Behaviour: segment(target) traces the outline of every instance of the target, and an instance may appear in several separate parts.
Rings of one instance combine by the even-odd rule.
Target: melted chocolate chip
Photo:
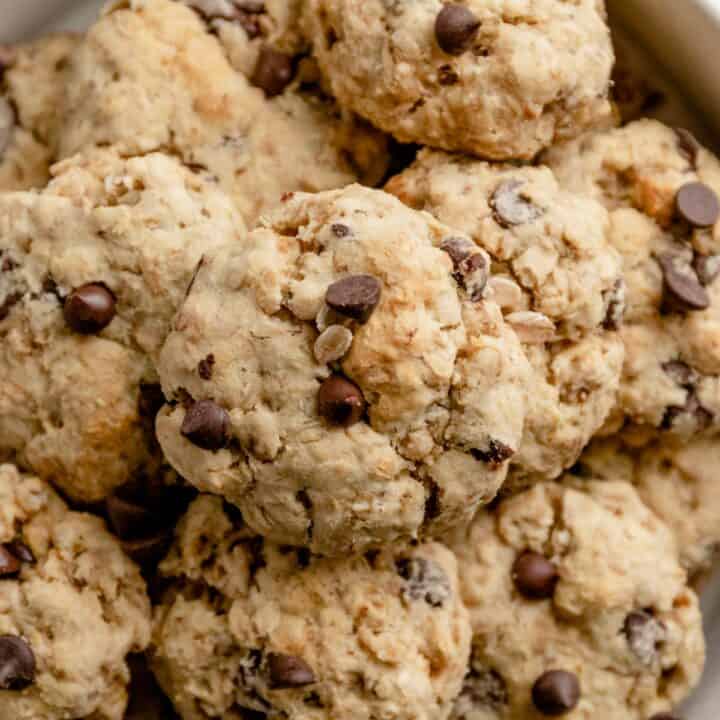
[[[478,32],[481,22],[466,6],[457,4],[446,4],[436,17],[435,26],[435,34],[438,45],[446,53],[456,55],[461,54],[470,47]]]
[[[576,707],[580,699],[580,685],[576,675],[562,670],[553,670],[545,673],[537,680],[532,689],[532,697],[533,703],[539,712],[548,716],[558,716],[566,714]]]
[[[664,283],[664,309],[668,312],[689,312],[706,310],[710,305],[710,298],[707,292],[700,282],[694,269],[678,255],[670,254],[665,254],[657,258],[663,273]]]
[[[514,455],[514,450],[507,445],[500,441],[495,439],[490,439],[487,451],[474,448],[470,451],[472,456],[476,459],[487,463],[492,467],[497,468]]]
[[[513,566],[512,575],[515,586],[522,595],[531,599],[547,599],[553,596],[558,579],[558,572],[556,567],[552,562],[542,555],[534,552],[525,552],[518,557]]]
[[[714,225],[720,216],[720,203],[716,194],[708,185],[698,182],[684,184],[678,191],[675,199],[676,211],[679,217],[693,227],[700,228],[708,228]]]
[[[353,234],[351,228],[344,224],[340,223],[333,223],[331,226],[331,230],[336,237],[341,239],[347,237],[351,236]]]
[[[36,559],[31,549],[26,544],[19,540],[14,540],[3,546],[7,549],[22,563],[31,565],[36,563]]]
[[[269,653],[267,659],[270,686],[275,689],[287,689],[305,686],[316,682],[315,674],[310,666],[300,657],[276,653]]]
[[[535,205],[522,195],[520,190],[525,183],[517,180],[509,180],[500,184],[493,194],[489,203],[494,213],[494,219],[501,227],[508,228],[529,223],[535,220],[543,214],[543,210]]]
[[[365,403],[362,392],[359,387],[342,376],[334,375],[327,378],[322,384],[318,393],[318,408],[320,415],[333,425],[348,427],[358,422],[362,419],[365,409]]]
[[[64,316],[66,324],[74,331],[81,334],[97,334],[110,324],[116,313],[116,301],[114,296],[107,287],[98,283],[89,283],[74,290],[66,299],[64,305]]]
[[[361,274],[348,276],[331,284],[328,288],[326,294],[326,303],[333,310],[362,324],[367,322],[380,301],[381,293],[381,285],[378,279],[370,275]]]
[[[22,637],[6,635],[0,637],[0,690],[20,691],[27,687],[34,682],[36,669],[35,655],[29,645]]]
[[[668,361],[661,366],[663,370],[677,385],[688,388],[692,388],[698,381],[699,377],[696,371],[688,365],[681,361]]]
[[[450,583],[448,578],[442,567],[436,563],[421,557],[413,557],[397,559],[396,566],[398,573],[406,582],[402,594],[405,601],[412,601],[423,600],[432,607],[442,607],[452,594]]]
[[[198,373],[200,377],[204,380],[211,380],[213,372],[213,368],[215,364],[215,358],[213,354],[208,354],[204,359],[199,362],[198,367]]]
[[[19,559],[5,546],[0,546],[0,579],[13,576],[19,573],[21,566]]]
[[[230,425],[230,418],[227,411],[211,400],[203,400],[192,404],[186,413],[180,430],[181,434],[194,444],[202,449],[214,451],[222,448],[227,444]]]
[[[694,431],[701,431],[707,429],[712,423],[714,419],[712,413],[702,406],[698,398],[695,393],[691,391],[688,395],[686,402],[684,406],[671,406],[667,408],[661,425],[662,429],[669,430],[674,430],[678,429],[684,425],[691,425]]]
[[[294,72],[293,57],[264,45],[260,52],[251,80],[252,84],[264,91],[267,97],[273,97],[282,93],[292,80]]]
[[[658,658],[658,651],[666,638],[666,628],[649,613],[644,611],[633,611],[626,617],[623,629],[630,649],[640,662],[648,666],[652,665]]]
[[[453,69],[451,65],[442,65],[438,71],[438,83],[443,86],[451,86],[456,84],[459,80],[459,76],[455,70]]]

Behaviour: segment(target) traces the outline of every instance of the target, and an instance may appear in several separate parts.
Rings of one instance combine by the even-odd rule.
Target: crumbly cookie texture
[[[391,3],[384,0],[307,0],[305,13],[308,36],[314,39],[314,52],[335,96],[343,104],[402,141],[473,154],[492,159],[528,159],[557,140],[574,136],[585,129],[608,121],[612,111],[607,97],[613,54],[602,1],[591,0],[563,3],[555,0],[486,2],[470,0],[461,4],[430,0]]]
[[[44,187],[50,178],[49,169],[55,154],[59,118],[58,107],[61,103],[68,58],[78,42],[78,38],[71,34],[55,34],[25,45],[0,47],[0,191],[10,191]]]
[[[644,502],[668,525],[675,535],[679,549],[682,564],[692,577],[699,577],[710,568],[720,546],[720,499],[717,492],[717,469],[720,465],[720,442],[715,438],[698,438],[686,443],[659,442],[638,450],[627,447],[617,437],[594,442],[573,470],[575,475],[606,480],[620,480],[633,483]]]
[[[187,165],[218,183],[234,200],[248,223],[278,203],[284,193],[295,190],[312,191],[340,187],[357,180],[378,180],[383,174],[387,147],[384,135],[342,118],[331,100],[299,93],[279,93],[291,79],[292,67],[288,57],[278,67],[271,58],[260,80],[274,97],[270,100],[231,65],[222,45],[197,12],[171,0],[137,0],[111,5],[74,54],[69,75],[60,152],[64,158],[93,145],[113,145],[124,155],[161,151],[176,155]]]
[[[243,221],[227,197],[171,158],[157,154],[125,160],[106,150],[55,165],[55,178],[43,193],[5,193],[0,199],[0,452],[55,483],[75,500],[98,501],[159,458],[152,431],[153,416],[162,400],[151,359],[157,354],[202,253],[225,242],[239,242],[245,237]]]
[[[410,168],[390,181],[386,189],[415,209],[428,211],[441,221],[469,235],[491,257],[494,273],[489,282],[488,296],[501,305],[506,318],[522,339],[535,373],[523,442],[512,463],[511,475],[516,482],[554,478],[575,462],[580,452],[605,421],[616,400],[623,359],[623,347],[615,332],[622,322],[624,291],[620,255],[610,244],[608,212],[597,202],[560,188],[551,171],[543,167],[517,167],[498,165],[424,149]]]
[[[159,370],[166,396],[174,402],[158,415],[158,437],[171,464],[199,489],[220,494],[239,506],[252,529],[279,542],[308,546],[320,554],[338,554],[421,535],[435,535],[469,519],[479,505],[490,502],[502,483],[522,433],[529,369],[519,341],[495,303],[483,299],[490,262],[486,254],[465,237],[383,192],[352,186],[344,190],[291,196],[265,224],[250,234],[249,244],[206,256],[160,356]]]
[[[618,403],[607,425],[608,433],[627,425],[625,432],[637,435],[635,443],[656,435],[659,429],[685,439],[704,431],[716,431],[720,420],[720,285],[716,280],[720,271],[720,228],[717,199],[720,189],[720,162],[685,131],[674,130],[652,120],[642,120],[610,132],[592,134],[549,151],[545,158],[564,187],[593,196],[609,209],[611,220],[610,240],[623,257],[627,291],[627,313],[621,335],[627,349]]]
[[[443,545],[429,543],[404,550],[390,549],[346,559],[321,559],[306,552],[264,542],[245,527],[240,516],[216,497],[200,496],[179,525],[175,545],[161,567],[169,587],[155,614],[151,664],[160,682],[184,720],[255,718],[309,720],[393,718],[399,720],[442,720],[447,718],[461,685],[470,649],[470,623],[459,596],[456,560]]]
[[[144,651],[151,638],[151,611],[142,576],[98,518],[69,510],[48,485],[33,477],[21,475],[13,465],[1,465],[0,474],[0,636],[0,717],[18,720],[63,720],[72,719],[122,720],[126,706],[129,677],[126,655]]]
[[[573,485],[541,484],[501,504],[494,514],[482,512],[468,533],[458,537],[453,545],[458,557],[463,599],[470,611],[474,634],[472,661],[453,715],[457,720],[527,720],[561,714],[571,720],[606,718],[614,720],[646,720],[679,704],[699,679],[704,661],[704,644],[698,603],[679,564],[676,545],[669,529],[644,505],[631,485],[621,482],[581,482]]]

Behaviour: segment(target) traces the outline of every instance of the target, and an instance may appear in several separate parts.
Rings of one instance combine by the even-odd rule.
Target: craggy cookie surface
[[[494,514],[482,512],[469,532],[452,544],[458,556],[463,599],[470,611],[474,634],[472,662],[453,715],[458,720],[534,720],[559,714],[571,720],[646,720],[679,704],[699,680],[705,658],[698,600],[687,585],[671,532],[642,502],[628,482],[579,482],[574,486],[543,483],[501,504]]]
[[[226,196],[167,156],[157,154],[125,160],[105,151],[58,164],[54,181],[41,193],[11,193],[0,196],[0,452],[53,482],[75,499],[96,502],[159,459],[152,434],[152,418],[162,400],[151,358],[157,353],[202,253],[225,242],[240,241],[245,235],[243,222]]]
[[[316,720],[394,718],[398,720],[445,720],[461,685],[470,646],[470,628],[467,613],[458,596],[456,560],[444,546],[431,543],[407,549],[392,549],[348,559],[320,559],[304,551],[270,544],[253,535],[234,511],[216,497],[200,496],[178,527],[176,543],[161,567],[169,588],[156,610],[152,656],[155,674],[185,720],[266,718],[273,719]]]
[[[336,554],[427,534],[435,535],[469,519],[477,507],[491,500],[501,485],[522,434],[529,368],[518,340],[495,303],[486,299],[489,257],[464,236],[382,192],[352,186],[344,190],[288,198],[275,215],[250,235],[250,243],[205,257],[161,355],[159,369],[166,397],[173,402],[158,416],[158,437],[171,464],[200,490],[218,493],[239,506],[251,528],[279,542],[308,546],[319,553]]]
[[[415,142],[449,150],[456,150],[494,159],[529,158],[562,137],[572,137],[585,128],[607,121],[611,109],[607,97],[613,54],[602,1],[588,0],[561,3],[556,0],[468,0],[462,3],[444,3],[440,0],[389,1],[385,0],[308,0],[306,7],[306,29],[313,42],[315,55],[338,101],[404,142]]]
[[[151,623],[150,605],[140,573],[97,517],[70,511],[46,484],[35,478],[21,475],[13,465],[1,465],[0,470],[0,717],[17,720],[123,720],[129,679],[126,655],[143,651],[150,641]]]

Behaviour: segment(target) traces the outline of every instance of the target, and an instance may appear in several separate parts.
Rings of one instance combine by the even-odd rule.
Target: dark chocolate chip
[[[710,305],[710,298],[707,292],[700,282],[694,269],[678,255],[672,254],[665,254],[657,258],[663,273],[664,283],[664,309],[668,312],[688,312],[706,310]]]
[[[0,578],[4,578],[16,575],[20,571],[21,565],[19,559],[4,545],[0,547]]]
[[[720,255],[709,255],[707,256],[696,254],[693,261],[693,267],[702,285],[707,287],[713,283],[720,274]]]
[[[276,653],[269,653],[267,659],[270,686],[274,689],[286,689],[300,687],[312,684],[316,682],[315,674],[310,666],[300,657]]]
[[[532,697],[534,705],[540,713],[549,716],[558,716],[566,714],[576,707],[580,699],[581,690],[577,676],[569,672],[561,670],[552,670],[545,673],[537,680],[532,689]]]
[[[66,324],[77,333],[84,334],[94,334],[98,333],[110,324],[116,313],[116,301],[114,296],[107,287],[98,283],[89,283],[73,290],[64,302],[64,316]]]
[[[701,148],[700,144],[695,137],[689,130],[682,128],[676,128],[675,131],[679,150],[688,160],[694,170],[697,166],[697,160]]]
[[[22,563],[31,565],[36,563],[36,559],[31,549],[26,544],[19,540],[14,540],[3,546],[7,549]]]
[[[677,192],[675,200],[676,210],[679,217],[695,228],[708,228],[714,225],[720,216],[720,203],[716,194],[711,188],[701,182],[693,182],[683,185]]]
[[[403,598],[407,601],[423,600],[432,607],[442,607],[446,602],[452,593],[449,580],[443,568],[436,563],[421,557],[412,557],[395,560],[398,573],[406,582],[402,592]]]
[[[347,427],[360,421],[365,411],[365,403],[362,392],[359,387],[342,376],[334,375],[327,378],[320,387],[318,394],[318,408],[320,415],[332,424]]]
[[[352,230],[347,225],[340,223],[333,223],[331,226],[331,230],[336,237],[341,239],[352,235]]]
[[[456,84],[459,80],[459,76],[455,70],[453,69],[451,65],[442,65],[438,71],[438,83],[443,86],[451,86]]]
[[[459,4],[446,4],[437,15],[435,25],[435,34],[438,45],[446,53],[455,55],[461,54],[470,47],[478,32],[481,22],[467,7]]]
[[[461,237],[451,237],[443,240],[439,248],[447,253],[452,261],[455,272],[459,271],[461,263],[468,258],[476,250],[476,246],[468,239]]]
[[[6,635],[0,637],[0,690],[20,691],[32,684],[35,678],[36,666],[35,656],[30,646],[22,637]]]
[[[512,577],[516,587],[523,596],[532,599],[547,599],[553,596],[558,579],[558,572],[556,567],[552,562],[542,555],[534,552],[525,552],[516,559],[512,571]]]
[[[472,717],[473,711],[483,709],[492,711],[498,715],[502,715],[502,709],[508,705],[509,695],[505,680],[495,670],[485,670],[477,671],[472,667],[464,681],[462,690],[457,702],[454,717],[463,720],[468,716]]]
[[[273,97],[282,93],[292,80],[294,72],[293,56],[280,52],[266,45],[261,50],[251,80],[252,84],[263,90],[267,97]]]
[[[460,278],[459,282],[465,288],[472,302],[477,302],[481,300],[489,277],[490,268],[486,257],[480,253],[476,253],[465,259],[459,265],[459,269],[455,279]]]
[[[488,463],[492,468],[497,468],[514,455],[514,450],[504,443],[495,439],[490,439],[488,447],[485,451],[475,448],[471,449],[471,455],[476,459]]]
[[[697,384],[699,377],[697,372],[687,364],[681,361],[668,361],[662,365],[663,371],[678,385],[683,387],[690,388]]]
[[[215,364],[215,356],[211,353],[199,362],[198,367],[198,373],[200,377],[204,380],[211,380],[213,372],[213,368]]]
[[[712,423],[714,419],[712,413],[702,406],[699,400],[694,392],[690,392],[684,406],[671,406],[667,408],[661,425],[662,429],[669,430],[675,430],[686,424],[690,423],[695,431],[701,431],[707,429]]]
[[[154,419],[157,414],[165,403],[165,398],[162,391],[161,385],[156,383],[141,383],[139,388],[138,409],[141,416]]]
[[[494,213],[494,220],[502,227],[507,228],[532,222],[543,214],[543,211],[523,196],[519,189],[525,184],[517,180],[509,180],[500,184],[493,194],[489,203]]]
[[[622,279],[618,279],[610,290],[604,292],[603,297],[606,308],[606,313],[603,325],[605,329],[613,331],[619,330],[622,324],[626,309],[626,282]]]
[[[193,403],[186,413],[180,430],[181,434],[198,447],[207,450],[219,450],[227,444],[230,424],[230,418],[227,411],[211,400],[203,400]]]
[[[381,285],[378,279],[370,275],[363,274],[359,275],[351,275],[335,282],[328,287],[326,294],[326,303],[333,310],[360,323],[366,323],[379,303],[381,294]]]
[[[665,639],[666,635],[665,627],[649,613],[644,611],[633,611],[626,617],[623,629],[630,649],[637,659],[645,665],[650,666],[655,662],[658,656],[658,651]]]
[[[0,321],[6,319],[9,314],[11,309],[22,299],[23,293],[18,291],[10,293],[6,296],[4,301],[0,305]]]
[[[129,539],[141,537],[151,533],[154,528],[156,517],[154,513],[148,508],[113,494],[106,501],[106,511],[113,532],[122,539]]]

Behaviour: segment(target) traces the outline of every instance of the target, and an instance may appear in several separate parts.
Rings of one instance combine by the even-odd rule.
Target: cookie
[[[675,534],[682,565],[694,579],[700,577],[713,565],[720,544],[720,500],[716,491],[716,475],[720,460],[720,442],[714,438],[698,438],[686,443],[659,442],[638,450],[629,448],[616,438],[593,442],[572,471],[579,476],[607,480],[621,480],[633,483],[646,505],[655,512]]]
[[[685,439],[701,433],[716,432],[720,421],[720,283],[715,282],[720,271],[720,203],[720,163],[686,131],[674,130],[652,120],[641,120],[618,130],[591,135],[551,150],[545,157],[563,186],[592,196],[608,208],[611,218],[610,240],[623,257],[627,291],[627,313],[621,335],[627,349],[618,403],[607,425],[608,434],[623,427],[640,442],[663,432]]]
[[[266,65],[256,87],[231,66],[223,46],[198,13],[180,3],[167,0],[138,1],[112,5],[73,55],[67,86],[64,124],[60,139],[60,155],[65,158],[88,147],[112,145],[124,156],[159,150],[177,156],[184,164],[215,182],[231,196],[249,224],[278,203],[284,193],[296,190],[313,191],[339,187],[358,180],[372,181],[383,177],[388,143],[380,133],[341,117],[333,102],[310,93],[281,92],[292,78],[293,67]]]
[[[493,164],[424,149],[410,168],[390,181],[386,189],[415,209],[428,211],[441,221],[467,234],[491,256],[494,272],[487,295],[502,306],[506,320],[522,339],[534,373],[523,440],[512,462],[511,483],[519,484],[557,477],[576,460],[582,450],[605,421],[616,400],[623,359],[623,347],[615,332],[622,322],[624,290],[620,255],[610,244],[608,212],[599,203],[559,188],[551,171],[543,167],[517,167]]]
[[[360,720],[383,717],[401,720],[445,720],[461,685],[470,648],[470,628],[467,613],[459,598],[456,561],[444,546],[432,543],[406,549],[392,549],[346,559],[321,559],[306,552],[264,542],[247,528],[238,513],[214,496],[200,496],[179,525],[175,545],[161,567],[168,589],[156,610],[150,663],[159,681],[184,720],[265,717],[269,719],[318,720],[349,717]]]
[[[573,485],[541,484],[502,503],[494,514],[481,513],[470,530],[452,545],[458,555],[462,597],[470,612],[474,635],[472,661],[452,717],[458,720],[526,720],[561,715],[569,720],[604,718],[615,720],[647,720],[681,702],[699,680],[704,662],[704,644],[698,602],[679,563],[677,547],[669,529],[644,506],[633,487],[625,482],[580,482]]]
[[[21,475],[13,465],[1,465],[0,470],[0,672],[0,717],[21,720],[61,720],[72,719],[122,720],[126,706],[129,677],[126,655],[143,651],[151,640],[151,608],[140,573],[97,517],[70,511],[49,486],[34,477]]]
[[[126,160],[106,150],[55,165],[55,178],[42,193],[8,193],[0,197],[0,453],[52,481],[71,498],[88,502],[101,500],[138,473],[148,473],[161,458],[152,433],[153,416],[163,401],[152,360],[157,354],[202,253],[224,243],[242,240],[245,236],[243,221],[223,192],[181,166],[176,160],[158,153]]]
[[[54,157],[59,119],[58,109],[64,89],[64,81],[68,58],[78,41],[76,36],[69,34],[56,34],[22,45],[0,47],[0,192],[44,187],[49,179],[49,168]]]
[[[278,542],[306,546],[320,554],[339,554],[424,535],[434,536],[470,518],[478,506],[491,500],[502,483],[522,433],[529,368],[518,340],[495,303],[483,300],[490,259],[467,238],[382,192],[352,185],[344,190],[291,196],[266,222],[250,234],[249,243],[206,256],[163,349],[158,367],[169,404],[158,416],[158,436],[166,456],[181,475],[201,490],[220,494],[239,507],[253,530]]]
[[[572,137],[588,127],[607,123],[611,115],[608,91],[613,54],[602,1],[588,0],[560,4],[554,0],[485,3],[480,0],[446,4],[439,0],[394,1],[376,0],[307,0],[305,13],[308,36],[314,39],[314,53],[338,101],[403,142],[413,142],[498,160],[531,158],[542,149],[563,138]]]

